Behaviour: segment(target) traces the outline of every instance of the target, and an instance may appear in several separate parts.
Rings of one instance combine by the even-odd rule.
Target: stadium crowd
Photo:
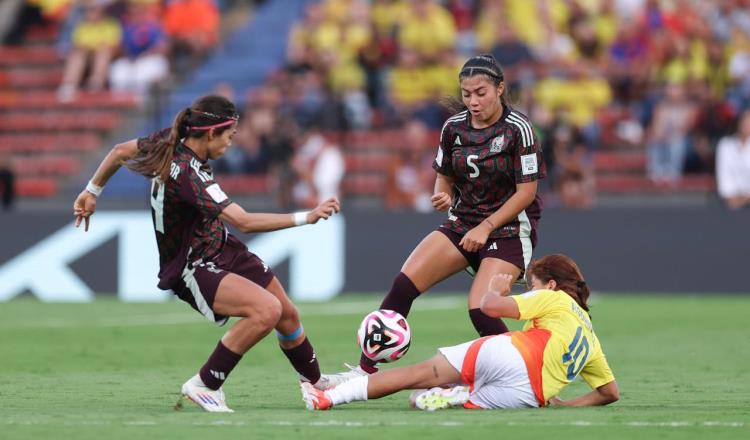
[[[382,199],[386,208],[427,210],[434,177],[430,167],[440,126],[450,114],[441,103],[442,98],[459,95],[457,72],[463,60],[478,53],[492,53],[502,64],[514,107],[528,115],[543,142],[549,175],[541,188],[567,207],[590,207],[595,195],[593,153],[605,151],[641,152],[649,180],[667,191],[678,188],[683,174],[738,174],[738,167],[717,167],[715,157],[719,140],[736,132],[739,115],[750,106],[750,0],[440,0],[322,0],[306,2],[305,12],[289,33],[286,65],[271,73],[263,85],[238,98],[220,84],[217,91],[233,97],[244,111],[234,150],[215,166],[220,173],[268,175],[278,189],[280,206],[313,206],[321,184],[326,194],[337,194],[348,163],[349,133],[399,130],[392,145],[382,145],[390,153]],[[14,26],[0,34],[7,44],[17,44],[26,29],[39,21],[54,21],[59,27],[58,48],[67,60],[58,96],[62,102],[74,100],[79,89],[123,91],[144,96],[154,83],[176,78],[196,67],[219,42],[222,13],[240,0],[9,0],[16,6]],[[737,154],[749,157],[748,146]]]
[[[645,149],[648,178],[669,190],[685,174],[713,174],[716,146],[722,137],[735,131],[737,116],[750,104],[750,2],[742,0],[707,2],[684,0],[445,0],[325,0],[311,3],[290,34],[286,67],[274,73],[263,87],[247,100],[257,112],[256,96],[274,97],[278,123],[336,131],[396,128],[405,130],[390,168],[385,199],[387,207],[427,209],[424,196],[432,191],[428,164],[434,152],[434,134],[449,114],[440,106],[440,98],[458,95],[457,66],[471,54],[492,53],[503,65],[515,107],[528,114],[544,142],[550,175],[545,189],[558,191],[564,206],[589,207],[593,196],[593,151]],[[250,166],[234,170],[252,172],[279,162],[278,138],[249,147]],[[290,133],[286,130],[253,130],[246,127],[247,133]]]

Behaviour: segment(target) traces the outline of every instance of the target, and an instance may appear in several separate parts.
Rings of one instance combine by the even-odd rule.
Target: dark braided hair
[[[556,290],[560,290],[564,292],[574,299],[579,306],[588,312],[589,308],[587,303],[590,293],[590,291],[577,264],[568,256],[561,254],[553,254],[541,258],[532,262],[527,270],[527,279],[531,280],[531,276],[538,278],[543,284],[555,279],[557,286]]]

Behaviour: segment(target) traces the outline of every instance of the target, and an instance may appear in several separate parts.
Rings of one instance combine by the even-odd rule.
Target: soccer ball
[[[410,347],[411,335],[409,326],[405,318],[397,312],[389,310],[378,310],[370,313],[364,318],[358,330],[357,337],[358,344],[366,357],[376,362],[393,362],[404,356]]]

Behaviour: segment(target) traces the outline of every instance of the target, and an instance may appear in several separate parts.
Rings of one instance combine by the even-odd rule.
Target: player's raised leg
[[[327,410],[334,406],[357,401],[380,398],[402,390],[430,388],[461,381],[461,373],[454,368],[442,354],[437,354],[429,360],[416,364],[357,377],[326,391],[320,391],[306,383],[302,383],[302,395],[308,409],[313,410]]]
[[[223,337],[197,375],[188,380],[182,387],[182,394],[209,412],[232,412],[226,405],[222,386],[224,382],[245,353],[277,326],[282,310],[281,303],[274,295],[256,284],[240,276],[230,273],[222,278],[216,291],[211,308],[216,315],[242,317]],[[210,302],[205,302],[211,295],[206,295],[203,306],[209,307]]]
[[[380,305],[380,309],[394,310],[407,318],[413,302],[420,294],[439,282],[464,269],[469,264],[452,242],[441,232],[433,231],[419,243],[404,263],[400,272],[395,279],[390,290]],[[358,370],[352,370],[352,374],[341,373],[352,377],[366,373],[377,372],[376,363],[362,354]]]

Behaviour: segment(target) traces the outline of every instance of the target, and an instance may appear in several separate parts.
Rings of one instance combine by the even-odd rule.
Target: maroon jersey
[[[152,216],[160,258],[159,287],[166,290],[172,288],[179,279],[187,261],[210,260],[220,254],[228,237],[228,232],[218,217],[222,210],[232,203],[214,180],[209,163],[198,158],[193,151],[180,142],[175,149],[168,179],[163,183],[159,177],[152,179],[151,196]],[[170,131],[166,129],[148,136],[138,139],[138,149],[144,151],[166,138]]]
[[[546,173],[541,147],[527,116],[506,107],[502,116],[495,124],[483,129],[476,129],[471,126],[471,116],[466,110],[447,119],[441,131],[440,143],[433,167],[437,172],[454,179],[454,203],[449,212],[448,220],[441,226],[458,233],[464,234],[495,212],[514,194],[518,183],[531,182],[544,177]],[[541,215],[541,201],[538,195],[532,203],[508,224],[500,225],[490,234],[489,238],[529,237]]]

